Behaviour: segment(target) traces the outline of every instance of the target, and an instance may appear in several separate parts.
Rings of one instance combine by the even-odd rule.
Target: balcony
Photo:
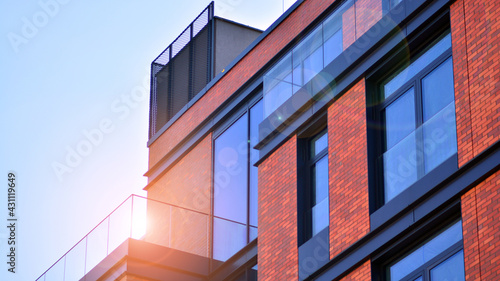
[[[162,280],[206,280],[212,262],[209,258],[210,254],[210,236],[211,222],[210,215],[135,195],[131,195],[53,265],[37,279],[37,281],[112,280],[130,275],[147,279]]]

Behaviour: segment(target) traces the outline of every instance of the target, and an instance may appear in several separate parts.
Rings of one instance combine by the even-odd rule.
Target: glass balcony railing
[[[264,97],[264,117],[266,118],[299,90],[314,78],[329,64],[342,53],[392,9],[398,7],[402,0],[346,0],[341,2],[333,12],[312,31],[306,36],[265,74],[263,79]]]
[[[113,252],[119,246],[129,238],[135,239],[205,257],[209,257],[210,219],[207,214],[135,195],[131,195],[53,265],[36,280],[43,281],[62,281],[85,280],[84,276],[88,273]]]
[[[438,112],[430,119],[392,147],[381,156],[383,161],[384,173],[385,203],[391,200],[414,183],[446,160],[457,152],[457,140],[455,120],[455,103],[453,101]]]

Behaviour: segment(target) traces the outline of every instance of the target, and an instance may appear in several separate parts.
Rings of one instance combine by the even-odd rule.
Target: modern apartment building
[[[108,241],[103,258],[89,266],[86,255],[80,280],[421,280],[499,280],[500,273],[500,2],[463,0],[299,0],[264,32],[213,16],[213,3],[152,63],[148,185],[148,198],[131,197],[129,214],[140,201],[148,217],[146,231],[134,236],[131,215],[130,233],[115,247],[109,247],[114,218],[107,218],[102,237]],[[65,279],[70,271],[67,255],[61,268]],[[50,270],[38,280],[65,280],[49,278]],[[82,249],[88,249],[91,238],[86,239]]]

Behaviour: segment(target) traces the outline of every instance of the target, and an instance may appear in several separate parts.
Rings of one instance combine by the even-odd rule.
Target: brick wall
[[[211,196],[212,137],[210,133],[155,183],[148,190],[148,198],[157,200],[178,206],[183,208],[170,207],[169,205],[152,202],[148,202],[148,228],[146,241],[207,257],[209,256],[210,219],[209,215],[211,210]]]
[[[258,278],[260,280],[298,280],[297,203],[297,138],[293,137],[290,139],[259,165],[259,215]]]
[[[330,253],[331,259],[335,256],[365,235],[370,231],[369,214],[367,155],[365,84],[364,79],[359,82],[338,100],[328,108],[329,168],[330,212]]]
[[[212,155],[212,134],[209,134],[194,147],[168,171],[157,180],[148,190],[148,197],[153,199],[191,209],[203,212],[209,214],[211,207],[210,203],[211,179]]]
[[[342,16],[343,40],[343,49],[345,50],[372,27],[376,23],[382,18],[382,1],[378,0],[358,0],[354,5],[344,12]]]
[[[462,211],[464,251],[465,262],[466,280],[497,280],[500,275],[500,172],[497,172],[482,182],[462,196]]]
[[[342,25],[342,29],[343,35],[342,33],[343,43],[343,50],[345,50],[346,49],[356,41],[356,28],[355,24],[353,24],[355,21],[355,6],[351,6],[342,16],[343,20]]]
[[[376,23],[382,18],[382,0],[357,0],[355,4],[356,8],[356,32],[357,38],[361,37],[365,33]]]
[[[500,11],[500,5],[494,1],[457,0],[450,8],[453,45],[457,122],[459,165],[461,166],[500,139],[500,96],[500,38],[500,22],[498,18]]]
[[[472,149],[472,138],[471,125],[470,106],[467,61],[467,53],[463,4],[463,0],[460,0],[451,5],[450,9],[452,44],[453,56],[455,99],[456,115],[457,135],[458,157],[459,167],[471,160],[474,156]]]
[[[372,261],[368,260],[360,266],[341,279],[341,281],[367,281],[371,280],[371,262]]]
[[[237,64],[180,118],[149,147],[149,168],[153,167],[159,161],[173,148],[211,114],[222,102],[226,100],[253,75],[259,70],[273,57],[294,38],[323,11],[332,4],[335,0],[306,0],[307,4],[303,3],[278,26]]]

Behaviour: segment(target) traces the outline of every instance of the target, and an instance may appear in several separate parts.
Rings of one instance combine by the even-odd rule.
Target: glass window
[[[252,226],[257,227],[258,225],[258,168],[254,166],[254,165],[259,158],[259,151],[253,148],[258,143],[259,137],[259,125],[263,119],[263,103],[261,99],[258,103],[253,106],[250,110],[250,179],[249,177],[250,185],[250,213],[249,224]],[[255,232],[257,229],[255,227]]]
[[[446,228],[446,229],[391,265],[388,269],[390,281],[405,280],[429,280],[427,272],[430,270],[430,280],[464,280],[464,267],[463,250],[461,250],[462,232],[462,223],[461,220]],[[443,279],[443,277],[454,277],[450,279]]]
[[[224,219],[214,218],[214,225],[213,258],[217,260],[224,261],[228,259],[247,244],[247,229],[246,225],[233,222]]]
[[[412,62],[409,66],[402,69],[400,69],[399,73],[389,81],[385,83],[384,88],[384,94],[386,98],[393,94],[393,93],[407,82],[411,80],[414,76],[427,67],[429,63],[436,59],[450,48],[451,48],[451,34],[448,34],[445,36],[435,44],[428,50],[418,58]]]
[[[463,249],[457,253],[443,262],[441,263],[430,271],[431,275],[431,280],[446,280],[461,281],[465,281],[465,275]]]
[[[313,191],[312,224],[312,237],[318,233],[322,230],[329,225],[329,213],[328,190],[328,157],[324,155],[313,167],[313,186],[312,193]]]
[[[391,200],[425,175],[440,165],[457,152],[453,73],[453,68],[451,54],[451,35],[447,33],[441,37],[418,57],[411,62],[407,67],[401,68],[381,85],[383,101],[379,104],[380,120],[384,123],[382,141],[380,150],[383,173],[382,177],[385,203]]]
[[[317,139],[312,142],[313,149],[311,150],[314,152],[313,157],[319,155],[322,151],[326,149],[328,145],[328,141],[327,134],[324,134]]]
[[[304,198],[298,198],[302,203],[303,207],[301,208],[304,212],[304,223],[300,226],[303,236],[303,243],[324,229],[329,226],[329,209],[328,158],[328,136],[326,130],[319,134],[308,141],[305,151],[307,158],[306,168],[308,172],[303,174],[307,179],[304,187]]]
[[[245,224],[247,219],[247,204],[248,200],[247,196],[248,192],[247,184],[248,172],[248,146],[247,144],[248,118],[246,113],[215,140],[214,177],[214,216],[223,218]]]
[[[263,118],[263,103],[261,99],[214,140],[214,169],[213,173],[214,185],[213,197],[214,201],[213,258],[224,262],[250,242],[257,237],[257,228],[258,220],[257,216],[258,190],[257,175],[258,177],[257,167],[252,166],[258,159],[258,151],[252,148],[258,141],[258,126]]]
[[[388,150],[415,130],[416,125],[415,106],[415,101],[414,88],[412,87],[398,99],[387,107],[385,111],[386,131],[386,144]]]

